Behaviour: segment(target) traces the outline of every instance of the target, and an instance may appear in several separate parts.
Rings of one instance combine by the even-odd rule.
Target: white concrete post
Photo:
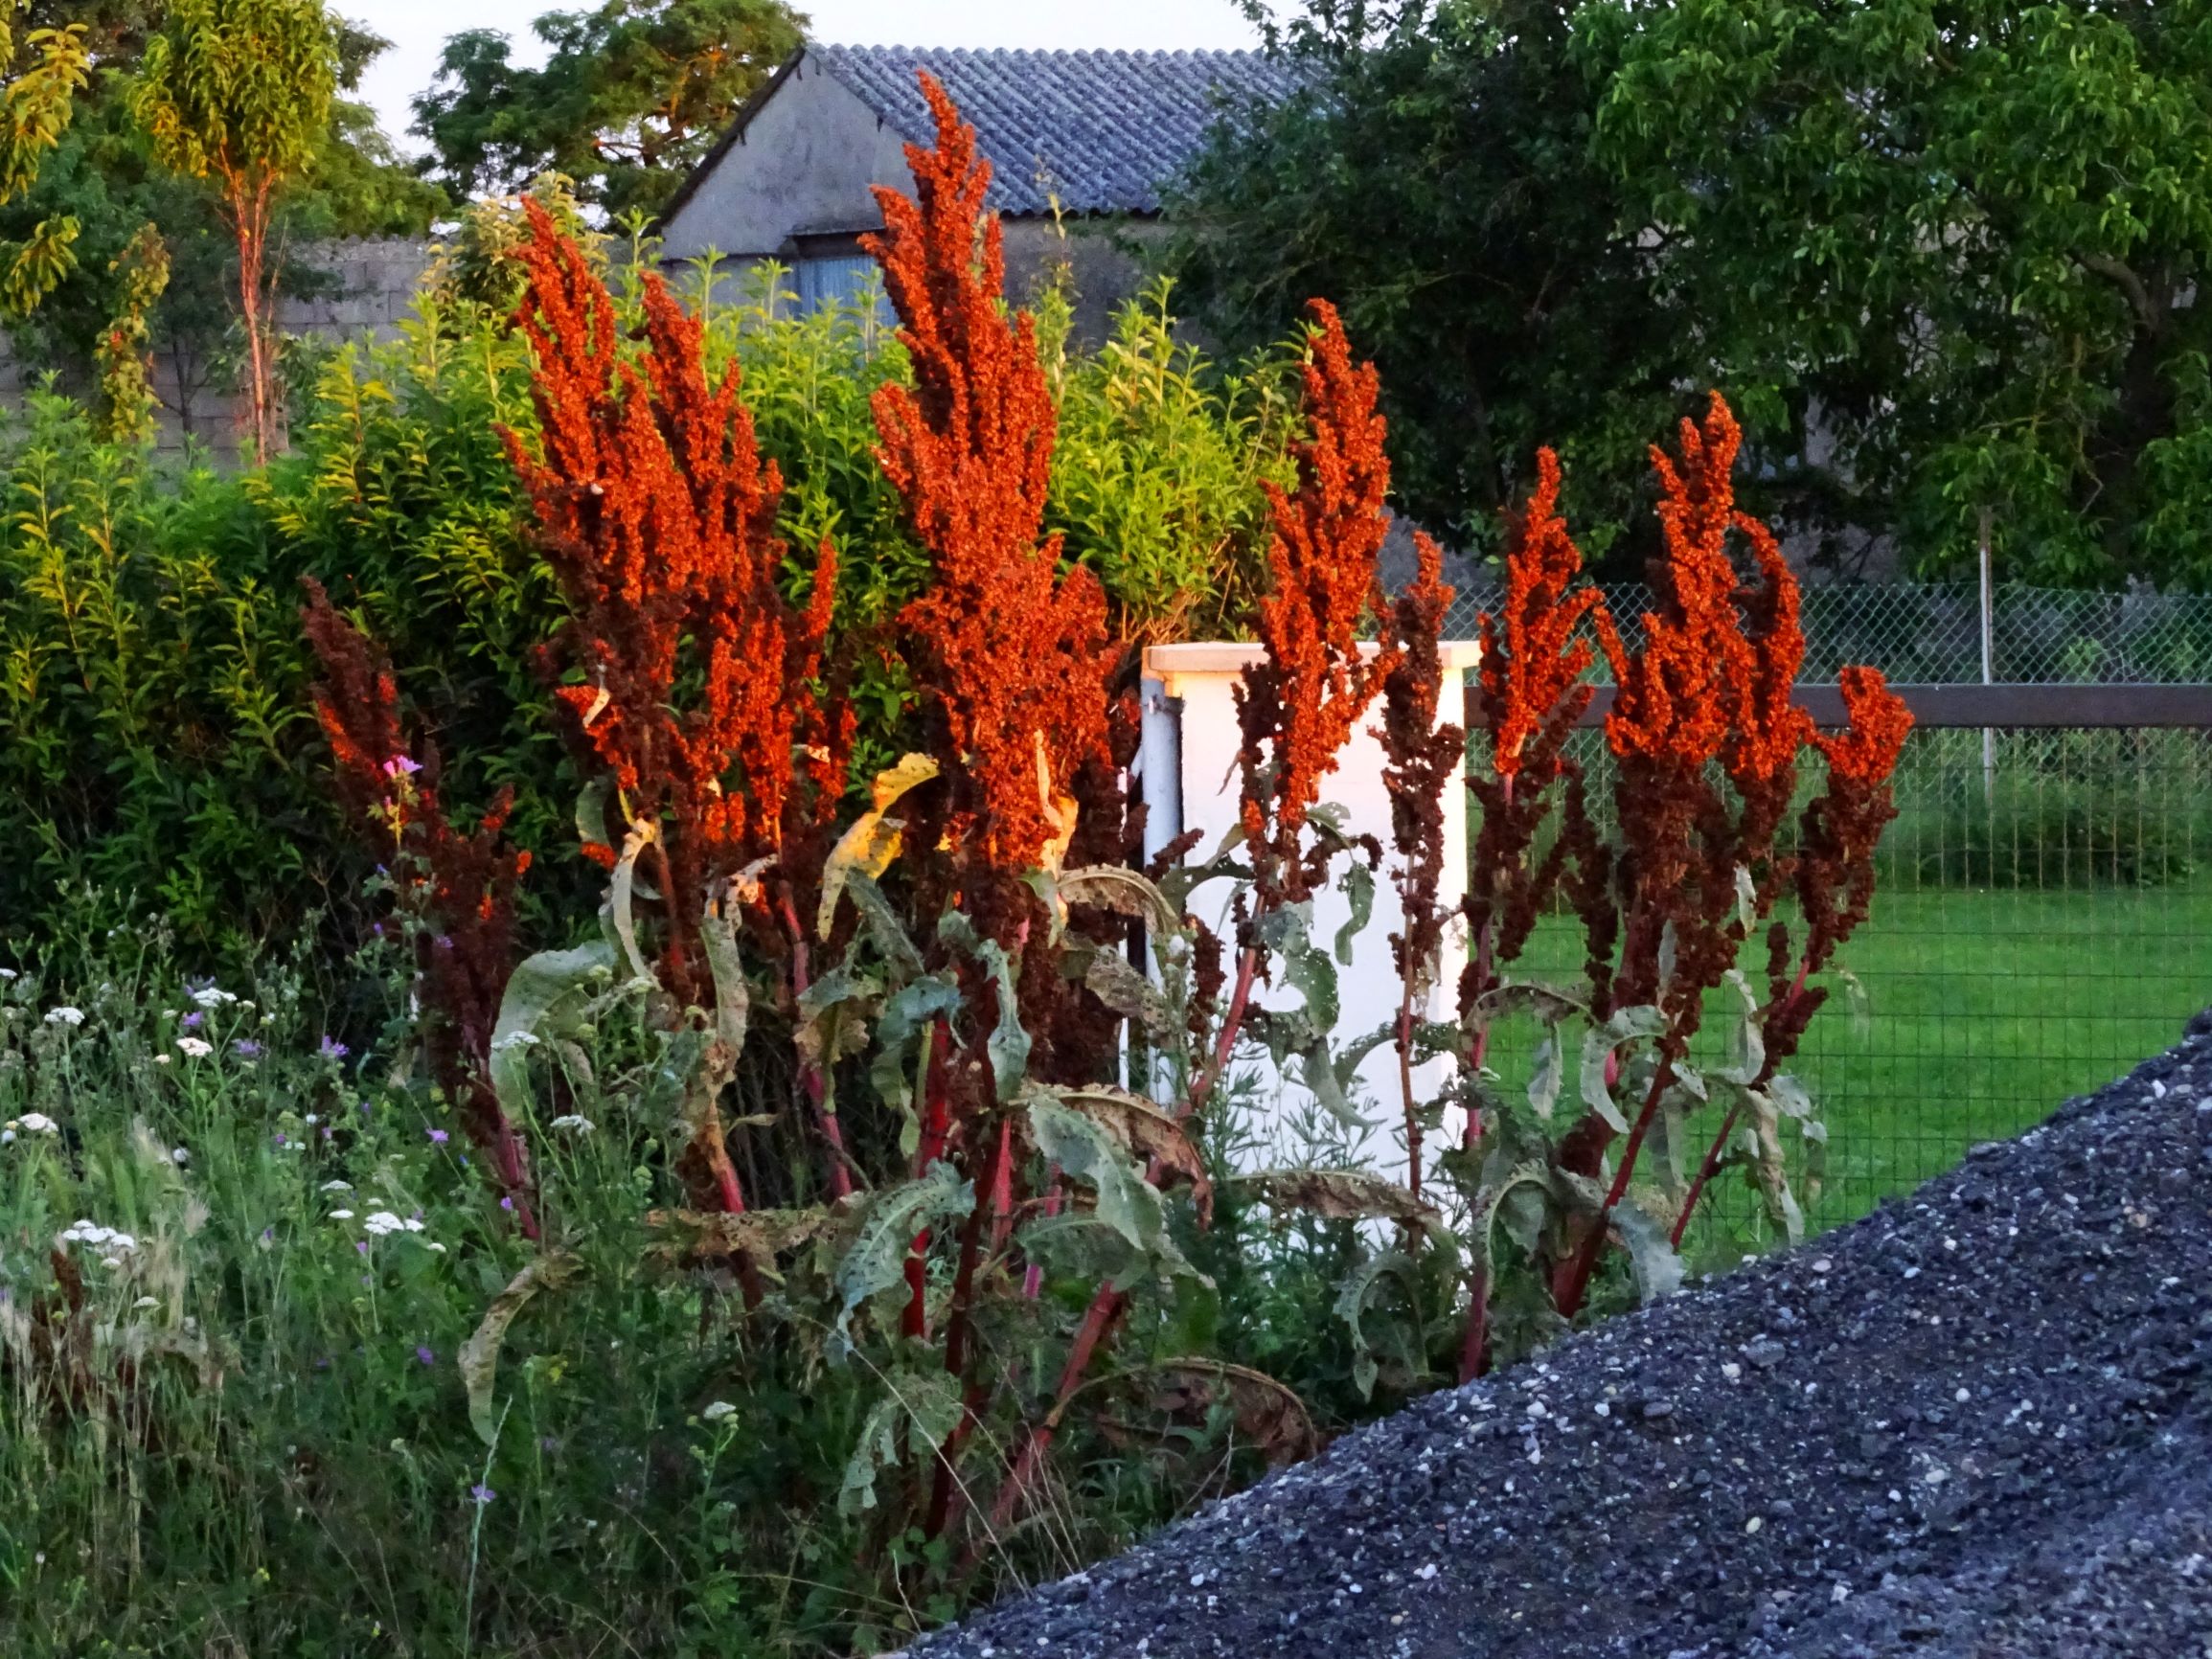
[[[1244,669],[1264,657],[1257,645],[1196,643],[1150,647],[1144,656],[1142,743],[1138,760],[1147,800],[1147,857],[1191,828],[1202,831],[1195,857],[1210,856],[1239,819],[1238,727],[1232,693]],[[1372,920],[1355,943],[1353,964],[1339,967],[1341,1012],[1334,1036],[1341,1044],[1396,1020],[1402,991],[1387,942],[1403,921],[1387,858],[1379,872]],[[1345,808],[1351,833],[1375,835],[1388,852],[1391,834],[1380,696],[1322,784],[1322,799]],[[1372,1168],[1395,1171],[1402,1166],[1402,1102],[1395,1052],[1387,1043],[1369,1054],[1359,1068],[1361,1109],[1371,1122],[1360,1149]],[[1289,1120],[1311,1098],[1299,1082],[1281,1077],[1264,1093],[1255,1156],[1266,1164],[1288,1163],[1300,1154],[1286,1135]],[[1446,912],[1455,912],[1467,889],[1467,791],[1455,784],[1443,800],[1445,854],[1437,902]],[[1478,660],[1475,642],[1443,643],[1438,722],[1466,724],[1464,673]],[[1424,1020],[1448,1018],[1467,947],[1463,924],[1448,927],[1443,958]],[[1202,885],[1192,895],[1192,911],[1227,940],[1230,885],[1219,880]],[[1350,915],[1347,898],[1334,888],[1315,897],[1314,942],[1325,950]],[[1423,1095],[1432,1097],[1445,1079],[1440,1061],[1416,1076]],[[1266,1000],[1287,1005],[1295,993],[1278,986]],[[1456,1139],[1457,1127],[1449,1125],[1433,1142]]]

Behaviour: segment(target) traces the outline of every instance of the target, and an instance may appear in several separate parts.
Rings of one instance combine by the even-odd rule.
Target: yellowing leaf
[[[937,761],[920,753],[909,753],[892,767],[878,774],[872,784],[873,807],[861,814],[840,838],[825,864],[821,900],[817,915],[817,934],[826,940],[832,928],[837,903],[855,872],[874,879],[880,876],[901,851],[902,824],[884,815],[904,793],[938,775]]]

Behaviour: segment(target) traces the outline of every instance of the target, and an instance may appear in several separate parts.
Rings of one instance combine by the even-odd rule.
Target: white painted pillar
[[[1147,857],[1191,828],[1203,832],[1194,858],[1209,857],[1239,820],[1241,739],[1232,693],[1244,670],[1265,656],[1257,644],[1194,643],[1149,647],[1145,651],[1140,758],[1148,810],[1145,841]],[[1391,829],[1379,696],[1322,783],[1321,800],[1344,807],[1352,834],[1373,834],[1386,850],[1369,924],[1355,941],[1353,964],[1339,968],[1341,1012],[1334,1039],[1342,1044],[1396,1020],[1401,990],[1387,941],[1403,921],[1392,876]],[[1372,1052],[1360,1065],[1355,1102],[1373,1125],[1360,1136],[1363,1158],[1378,1170],[1402,1170],[1402,1102],[1394,1049],[1386,1043]],[[1266,1080],[1259,1105],[1253,1167],[1295,1163],[1306,1156],[1288,1130],[1311,1101],[1303,1085],[1285,1076]],[[1468,843],[1467,790],[1456,784],[1446,789],[1443,807],[1445,852],[1437,901],[1446,914],[1455,913],[1466,892]],[[1465,673],[1479,657],[1474,641],[1444,642],[1438,722],[1466,725]],[[1467,949],[1463,921],[1447,927],[1443,957],[1423,1019],[1449,1018]],[[1202,884],[1191,897],[1192,911],[1226,941],[1232,937],[1227,880]],[[1315,897],[1314,943],[1326,951],[1349,915],[1348,900],[1334,887]],[[1420,1094],[1431,1099],[1444,1082],[1443,1061],[1416,1073]],[[1288,1007],[1297,993],[1279,985],[1263,992],[1263,1003]],[[1458,1127],[1449,1123],[1431,1147],[1457,1139]]]

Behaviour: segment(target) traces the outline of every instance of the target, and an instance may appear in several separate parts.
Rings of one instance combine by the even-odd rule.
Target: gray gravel
[[[1959,1170],[1854,1225],[1555,1347],[1541,1361],[1422,1401],[1108,1562],[918,1642],[914,1659],[1222,1655],[1671,1659],[2212,1657],[2212,1037],[2196,1035],[2017,1141],[1977,1148]]]

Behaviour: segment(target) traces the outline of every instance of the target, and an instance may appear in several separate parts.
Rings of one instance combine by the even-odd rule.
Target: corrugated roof
[[[805,55],[830,71],[906,140],[927,144],[933,132],[916,73],[925,69],[941,80],[977,133],[979,150],[993,166],[989,201],[1002,213],[1047,214],[1054,199],[1065,213],[1152,213],[1159,210],[1159,186],[1188,164],[1220,110],[1222,96],[1275,101],[1288,95],[1292,80],[1282,67],[1256,51],[1064,51],[926,49],[809,45]]]

